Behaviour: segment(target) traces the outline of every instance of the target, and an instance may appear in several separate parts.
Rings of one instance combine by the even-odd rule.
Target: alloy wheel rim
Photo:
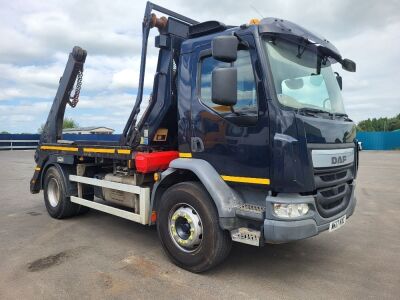
[[[55,207],[59,204],[60,200],[60,190],[59,185],[56,179],[55,178],[51,178],[48,183],[47,195],[48,197],[49,202],[52,207]]]
[[[200,246],[202,242],[203,236],[203,227],[201,219],[197,211],[191,206],[187,204],[182,203],[174,206],[170,211],[168,219],[169,232],[172,239],[176,246],[180,249],[185,252],[193,252],[197,250]]]

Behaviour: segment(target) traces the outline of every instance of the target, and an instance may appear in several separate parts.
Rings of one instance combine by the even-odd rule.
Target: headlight
[[[294,218],[299,217],[305,215],[309,211],[309,207],[308,204],[304,203],[298,204],[292,204],[274,203],[274,213],[278,216],[284,218]]]

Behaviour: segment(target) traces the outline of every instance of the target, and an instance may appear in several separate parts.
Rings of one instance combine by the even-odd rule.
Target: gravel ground
[[[234,243],[231,254],[224,264],[204,274],[192,274],[173,265],[164,254],[159,243],[156,230],[95,211],[79,217],[60,221],[50,218],[45,209],[42,193],[35,195],[29,194],[29,181],[33,173],[33,151],[1,151],[0,156],[0,254],[0,299],[27,299],[144,298],[187,298],[227,299],[246,298],[312,299],[373,298],[400,299],[400,152],[362,152],[356,193],[358,201],[355,213],[341,229],[302,241],[280,245],[268,245],[262,249]]]

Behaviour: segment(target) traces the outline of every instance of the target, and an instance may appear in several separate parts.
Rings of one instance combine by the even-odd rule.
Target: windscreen
[[[340,89],[336,77],[331,68],[331,60],[327,57],[322,56],[317,53],[316,48],[309,47],[306,45],[297,44],[283,39],[269,37],[265,36],[263,40],[267,53],[271,69],[278,100],[284,106],[296,109],[307,108],[312,108],[326,111],[332,113],[345,113]]]

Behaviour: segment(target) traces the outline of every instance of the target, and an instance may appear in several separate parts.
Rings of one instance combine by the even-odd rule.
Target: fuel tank
[[[128,207],[133,209],[135,213],[139,211],[139,197],[138,195],[117,190],[106,188],[99,187],[95,189],[95,195],[100,198],[104,200],[121,206]],[[115,175],[112,173],[108,173],[106,174],[100,174],[95,177],[100,178],[105,180],[120,183],[132,185],[137,185],[137,176]]]

